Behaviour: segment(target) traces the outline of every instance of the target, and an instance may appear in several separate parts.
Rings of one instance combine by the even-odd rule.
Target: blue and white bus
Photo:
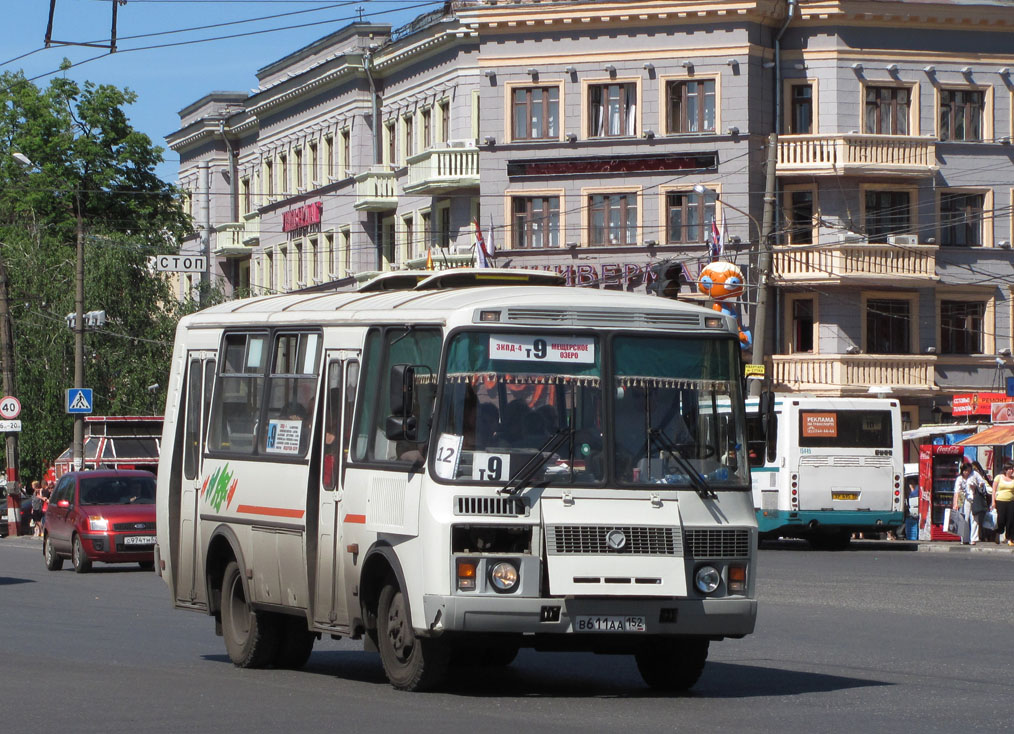
[[[782,394],[775,397],[773,426],[765,438],[757,408],[757,400],[748,401],[748,452],[754,501],[761,538],[791,537],[808,539],[814,548],[833,549],[845,547],[856,532],[885,532],[903,525],[904,472],[899,402],[892,399],[795,396]]]

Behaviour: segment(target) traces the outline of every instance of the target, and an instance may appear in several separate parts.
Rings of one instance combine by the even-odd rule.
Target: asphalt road
[[[209,617],[172,610],[166,587],[155,574],[128,567],[98,565],[91,575],[46,571],[38,540],[0,539],[0,612],[2,619],[0,666],[6,685],[4,731],[136,733],[195,731],[238,732],[480,732],[719,731],[742,732],[944,732],[1006,729],[1010,724],[1014,607],[1014,555],[1007,553],[912,553],[901,544],[856,544],[845,553],[812,552],[802,543],[762,550],[760,560],[761,611],[755,635],[713,644],[706,672],[689,695],[660,697],[644,687],[631,658],[523,652],[509,669],[461,674],[442,694],[405,694],[388,687],[377,656],[362,651],[360,642],[320,641],[304,671],[239,670],[229,662]]]

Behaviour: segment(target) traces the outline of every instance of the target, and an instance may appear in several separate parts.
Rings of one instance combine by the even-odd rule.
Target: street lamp
[[[748,212],[726,202],[717,192],[697,183],[693,188],[694,192],[701,196],[710,193],[725,206],[747,217],[756,229],[758,237],[757,244],[757,303],[752,324],[753,334],[753,346],[751,364],[764,365],[765,332],[768,291],[767,283],[772,259],[772,251],[769,243],[770,235],[770,226],[765,215],[765,226],[761,225],[755,217]],[[750,387],[750,394],[755,395],[760,393],[761,380],[752,380]]]
[[[80,202],[80,191],[75,191],[74,210],[76,222],[76,259],[75,322],[74,326],[75,344],[74,385],[76,391],[84,387],[84,252],[83,219]],[[74,437],[72,449],[73,467],[79,471],[84,465],[83,449],[84,439],[84,415],[77,412],[74,416]],[[11,156],[22,166],[38,170],[38,166],[22,153],[14,152]]]

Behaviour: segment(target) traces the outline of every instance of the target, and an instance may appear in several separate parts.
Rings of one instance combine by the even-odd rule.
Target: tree
[[[70,443],[73,420],[64,413],[64,390],[73,384],[73,335],[62,318],[74,310],[75,234],[78,215],[85,225],[85,309],[107,311],[107,326],[86,335],[85,384],[94,390],[95,414],[146,414],[161,412],[175,324],[182,312],[194,306],[175,302],[167,278],[151,270],[148,257],[177,251],[177,242],[193,229],[174,187],[158,178],[154,169],[162,160],[162,151],[146,135],[131,128],[125,109],[137,98],[130,90],[57,78],[43,89],[25,80],[21,73],[4,73],[0,80],[0,252],[8,271],[14,328],[16,384],[23,404],[22,473],[26,478],[39,477],[45,464],[56,458]],[[28,170],[13,158],[14,152],[25,154],[36,167]],[[147,386],[160,383],[159,393],[151,394]]]

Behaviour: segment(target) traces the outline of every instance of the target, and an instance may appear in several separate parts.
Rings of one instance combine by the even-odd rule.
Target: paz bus
[[[839,549],[848,545],[854,533],[892,531],[904,525],[904,470],[899,402],[891,399],[822,397],[782,394],[774,398],[772,423],[764,433],[759,416],[753,411],[758,401],[748,400],[748,440],[753,496],[761,538],[791,537],[807,539],[817,549]]]
[[[301,667],[322,635],[362,639],[366,649],[378,652],[387,677],[400,690],[436,688],[453,664],[510,664],[520,647],[632,655],[647,685],[664,690],[684,690],[697,682],[712,641],[749,635],[754,630],[757,526],[750,495],[739,346],[734,319],[700,307],[644,295],[563,287],[560,276],[532,271],[452,270],[430,275],[391,274],[352,292],[286,294],[227,302],[179,321],[170,375],[158,486],[157,565],[176,608],[210,615],[232,661],[239,667]]]

